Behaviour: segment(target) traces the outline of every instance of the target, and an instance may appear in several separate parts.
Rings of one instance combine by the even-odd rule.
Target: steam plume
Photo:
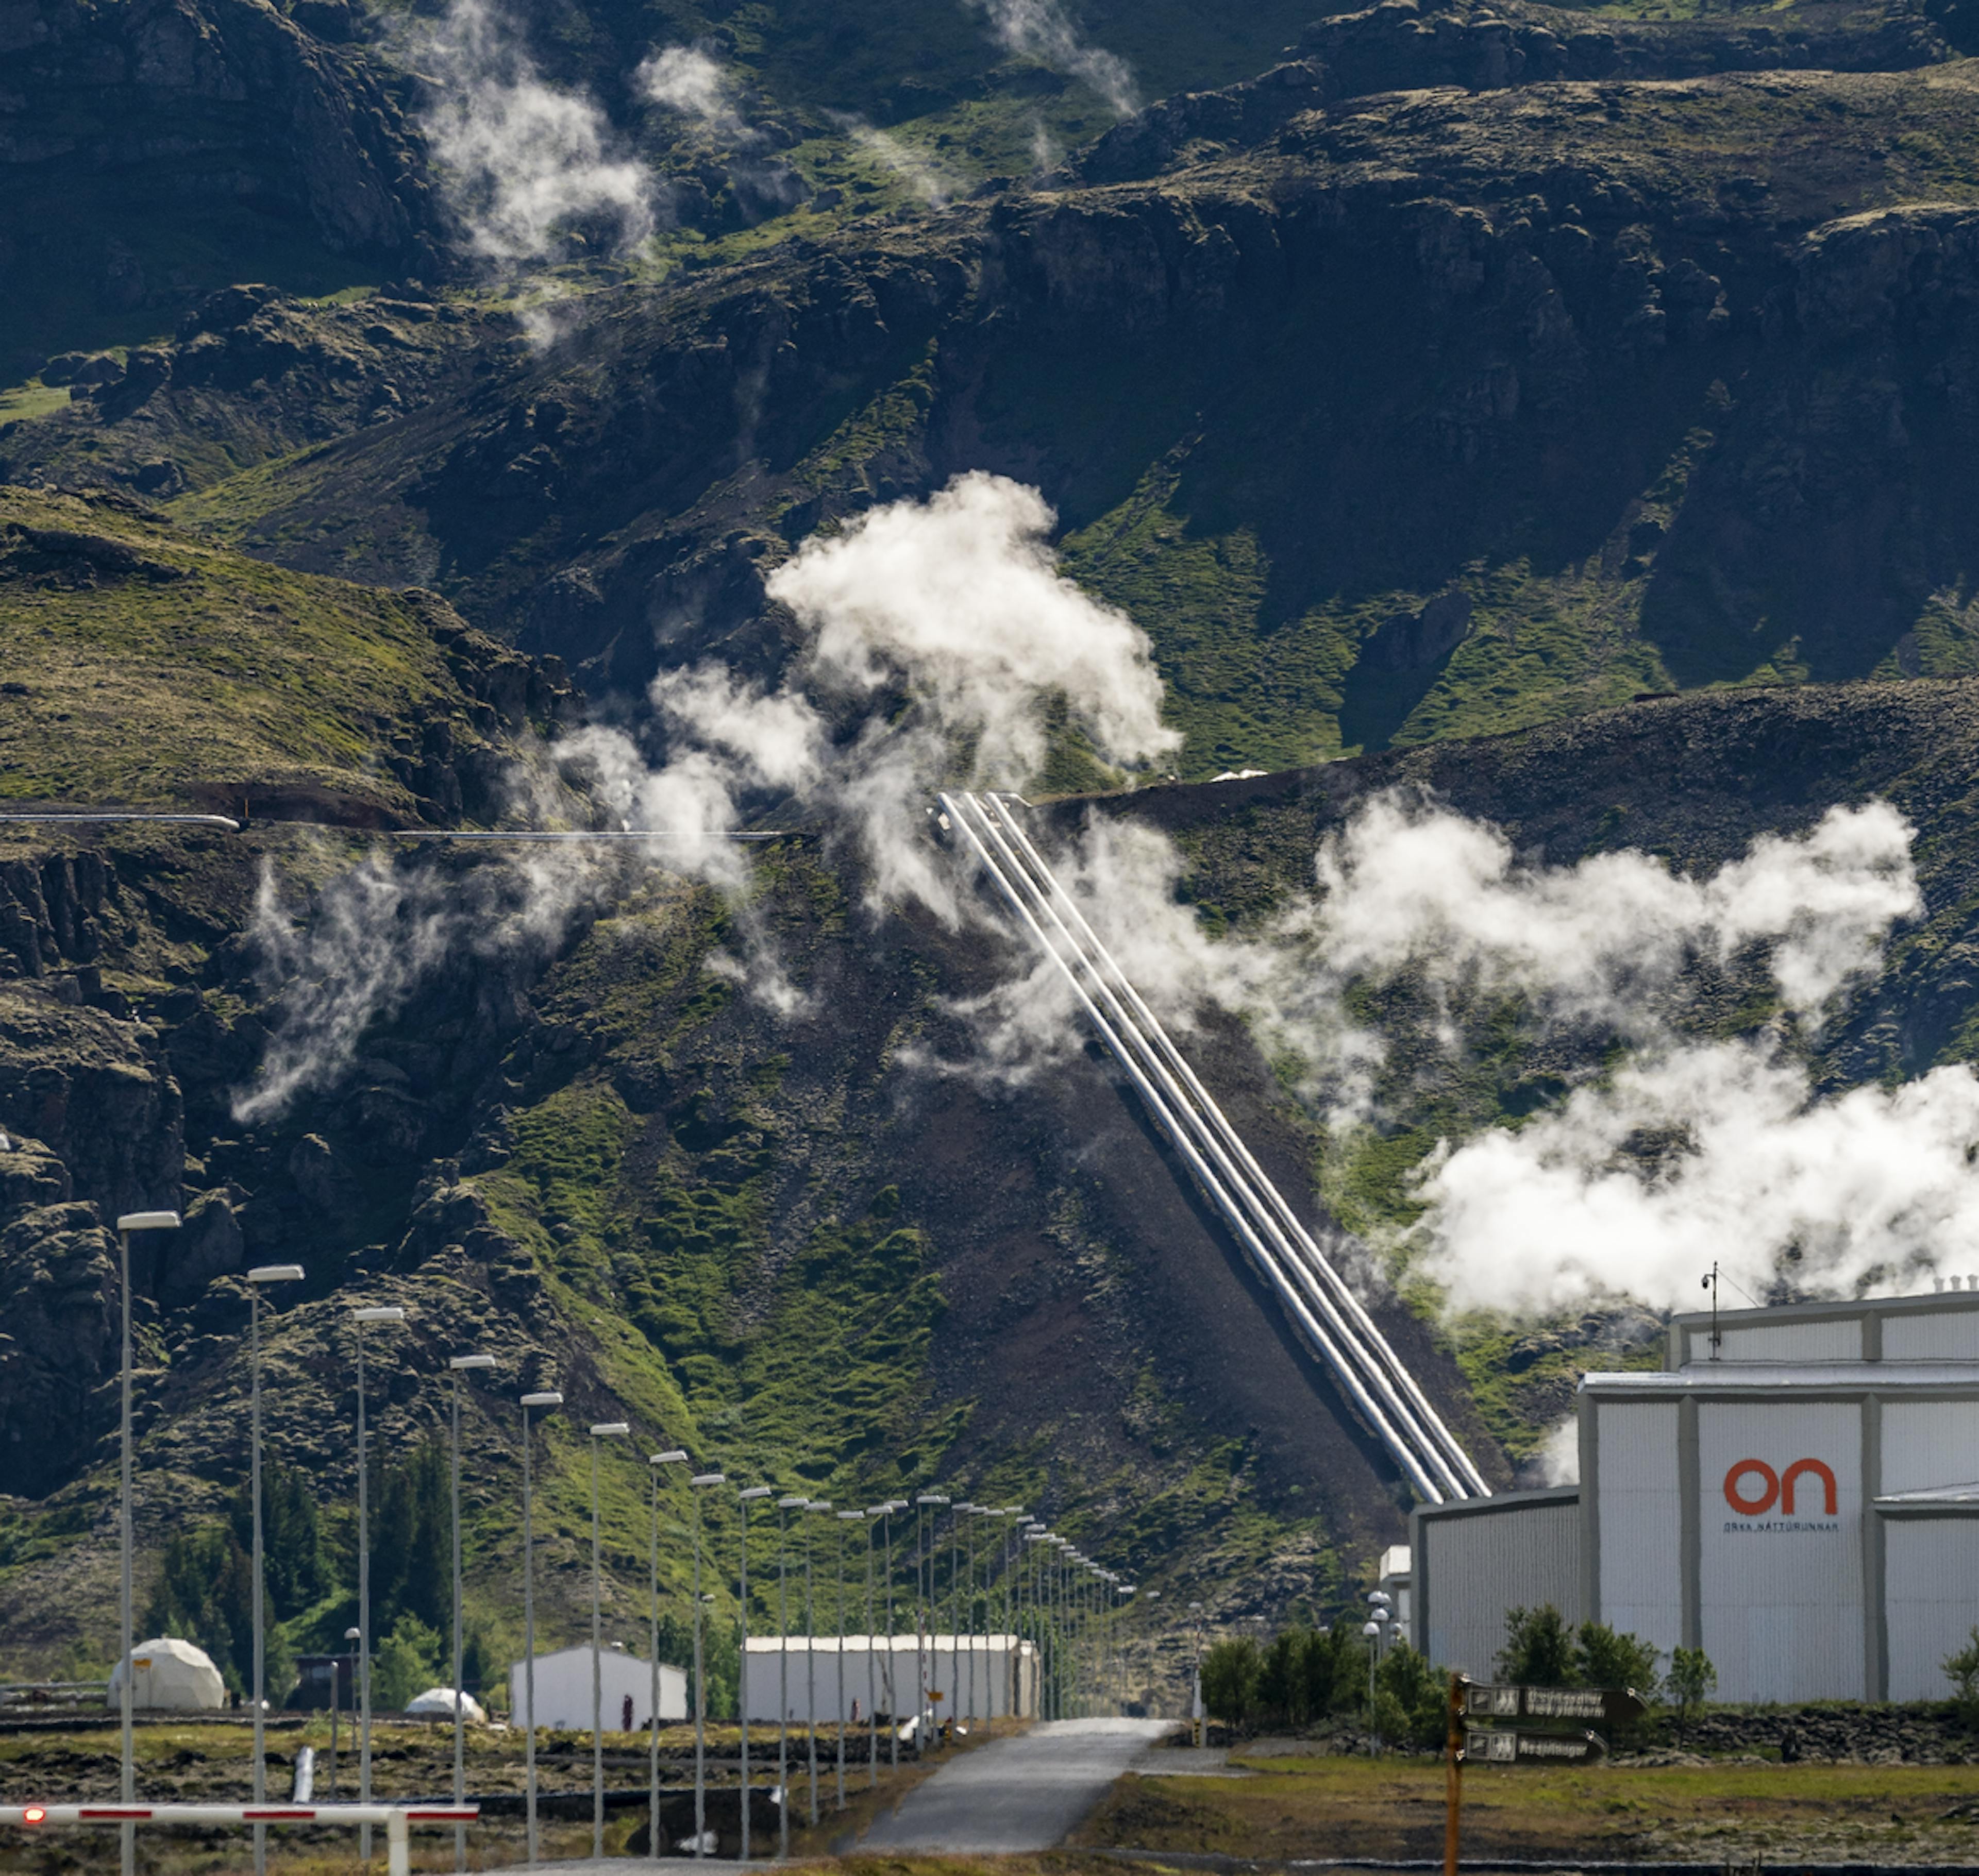
[[[1114,54],[1087,44],[1057,0],[971,0],[986,14],[994,36],[1007,51],[1083,81],[1106,100],[1118,117],[1130,116],[1139,107],[1138,93],[1130,66]]]
[[[549,259],[572,222],[602,222],[612,227],[620,245],[632,245],[652,231],[655,179],[642,164],[618,152],[608,120],[594,98],[548,84],[516,38],[512,25],[486,0],[452,0],[443,18],[409,38],[407,49],[433,83],[435,94],[423,122],[474,253],[508,270]]]

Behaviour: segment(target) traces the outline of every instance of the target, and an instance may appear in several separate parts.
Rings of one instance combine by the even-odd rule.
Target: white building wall
[[[542,1728],[588,1731],[592,1725],[592,1650],[585,1646],[536,1656],[535,1666],[535,1724]],[[624,1730],[625,1699],[628,1695],[633,1701],[631,1730],[642,1729],[651,1723],[652,1676],[649,1661],[608,1647],[598,1656],[602,1696],[600,1708],[604,1731]],[[663,1722],[687,1719],[687,1676],[682,1670],[662,1663],[660,1669],[660,1716]],[[510,1712],[516,1724],[527,1724],[524,1663],[518,1661],[509,1669]]]
[[[939,1634],[924,1639],[910,1634],[887,1637],[847,1636],[841,1652],[836,1637],[788,1637],[787,1656],[776,1636],[750,1638],[743,1692],[751,1722],[791,1722],[850,1720],[855,1702],[864,1719],[876,1698],[880,1712],[909,1716],[917,1710],[919,1687],[940,1692],[941,1700],[932,1702],[941,1719],[1034,1716],[1037,1702],[1037,1659],[1034,1645],[1007,1635],[969,1637]]]
[[[1979,1360],[1979,1311],[1967,1309],[1954,1312],[1890,1315],[1882,1325],[1882,1358],[1886,1361]]]
[[[1718,1358],[1727,1362],[1787,1362],[1858,1361],[1863,1357],[1862,1323],[1858,1317],[1807,1321],[1785,1320],[1769,1324],[1756,1323],[1722,1330]],[[1692,1334],[1690,1353],[1694,1363],[1705,1363],[1711,1355],[1708,1330],[1702,1335]]]
[[[1596,1401],[1596,1477],[1599,1619],[1617,1630],[1633,1634],[1667,1652],[1682,1642],[1682,1503],[1678,1455],[1679,1411],[1676,1404]]]
[[[1881,1494],[1890,1495],[1979,1481],[1979,1401],[1905,1401],[1886,1399],[1882,1408]]]
[[[1864,1698],[1864,1588],[1861,1569],[1861,1407],[1857,1401],[1703,1401],[1699,1404],[1701,1642],[1718,1672],[1718,1698],[1730,1702]],[[1835,1510],[1827,1511],[1825,1487],[1813,1474],[1801,1474],[1791,1515],[1779,1499],[1759,1512],[1742,1511],[1727,1499],[1728,1475],[1744,1461],[1762,1461],[1781,1480],[1802,1459],[1825,1464],[1835,1480]],[[1736,1488],[1749,1503],[1765,1497],[1764,1477],[1746,1473]]]
[[[1570,1623],[1580,1620],[1580,1520],[1578,1501],[1571,1500],[1510,1504],[1500,1510],[1439,1516],[1425,1511],[1417,1520],[1416,1581],[1423,1591],[1419,1610],[1428,1628],[1417,1643],[1435,1666],[1489,1679],[1506,1639],[1506,1611],[1552,1603]]]
[[[1894,1517],[1884,1519],[1885,1600],[1888,1641],[1889,1699],[1896,1701],[1938,1700],[1948,1697],[1951,1686],[1941,1668],[1944,1659],[1966,1644],[1979,1617],[1979,1517],[1949,1517],[1941,1518]]]

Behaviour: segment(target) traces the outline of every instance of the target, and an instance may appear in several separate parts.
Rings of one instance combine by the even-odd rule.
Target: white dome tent
[[[425,1690],[408,1702],[403,1710],[406,1716],[452,1720],[456,1697],[452,1690],[441,1686]],[[486,1724],[486,1715],[480,1704],[472,1696],[462,1692],[459,1696],[462,1716],[467,1724]]]
[[[227,1699],[223,1678],[209,1656],[192,1643],[179,1638],[159,1637],[135,1644],[131,1655],[134,1706],[141,1710],[198,1711],[220,1709]],[[107,1706],[114,1709],[121,1705],[124,1663],[120,1661],[113,1669],[108,1684]]]

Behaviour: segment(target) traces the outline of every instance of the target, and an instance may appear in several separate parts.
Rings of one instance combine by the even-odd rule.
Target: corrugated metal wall
[[[1675,1403],[1596,1402],[1599,1610],[1601,1620],[1617,1630],[1636,1634],[1666,1652],[1682,1642],[1681,1550],[1682,1504],[1678,1458],[1679,1410]]]
[[[1966,1643],[1979,1616],[1979,1517],[1954,1517],[1939,1519],[1885,1518],[1885,1590],[1889,1649],[1889,1699],[1898,1701],[1941,1699],[1951,1692],[1941,1663]]]
[[[1881,1494],[1888,1495],[1979,1481],[1979,1401],[1906,1401],[1885,1398],[1882,1410]]]
[[[1888,1361],[1979,1360],[1979,1312],[1967,1309],[1955,1313],[1890,1315],[1882,1324],[1882,1358]]]
[[[1722,1333],[1719,1358],[1724,1361],[1815,1362],[1862,1359],[1862,1325],[1860,1318],[1806,1321],[1788,1320],[1725,1329]],[[1706,1362],[1710,1354],[1708,1332],[1691,1336],[1691,1358],[1695,1364]]]
[[[1418,1522],[1419,1540],[1427,1554],[1417,1562],[1417,1583],[1427,1590],[1422,1609],[1429,1627],[1420,1643],[1435,1666],[1489,1677],[1505,1641],[1507,1610],[1553,1603],[1570,1623],[1580,1621],[1580,1507],[1575,1500],[1562,1500],[1445,1517],[1424,1514]]]
[[[1861,1564],[1861,1405],[1858,1401],[1704,1401],[1699,1406],[1701,1641],[1719,1673],[1718,1698],[1732,1702],[1864,1698],[1864,1584]],[[1802,1473],[1790,1514],[1781,1495],[1762,1509],[1741,1510],[1728,1494],[1729,1476],[1746,1461],[1763,1463],[1781,1482],[1802,1460],[1817,1461],[1831,1471],[1837,1491],[1834,1512],[1827,1510],[1825,1485],[1814,1474]],[[1749,1504],[1765,1498],[1765,1475],[1747,1471],[1732,1489]]]

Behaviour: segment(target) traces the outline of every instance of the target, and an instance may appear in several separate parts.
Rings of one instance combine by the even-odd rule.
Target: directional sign
[[[1498,1721],[1544,1720],[1612,1725],[1639,1718],[1646,1710],[1645,1702],[1633,1690],[1558,1688],[1472,1683],[1463,1689],[1467,1718]]]
[[[1589,1732],[1560,1734],[1511,1731],[1490,1731],[1471,1729],[1466,1731],[1464,1756],[1467,1762],[1486,1765],[1525,1765],[1586,1764],[1601,1758],[1606,1749],[1598,1736]]]

